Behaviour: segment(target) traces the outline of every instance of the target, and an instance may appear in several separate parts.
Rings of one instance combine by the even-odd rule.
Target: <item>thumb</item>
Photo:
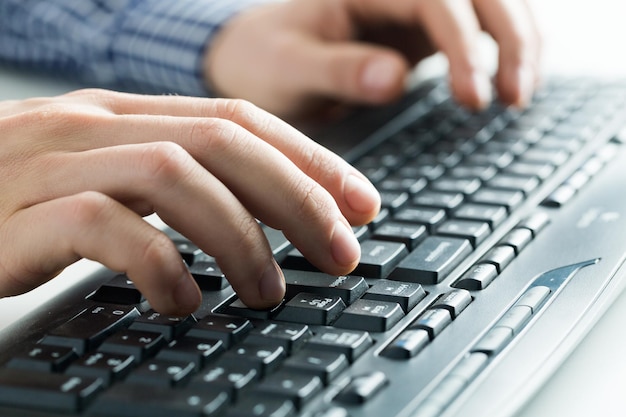
[[[405,89],[405,81],[409,71],[409,64],[400,54],[390,49],[378,46],[355,43],[334,43],[316,43],[307,48],[301,48],[297,51],[303,64],[301,74],[309,85],[318,93],[340,100],[371,104],[382,104],[390,101],[400,96]]]

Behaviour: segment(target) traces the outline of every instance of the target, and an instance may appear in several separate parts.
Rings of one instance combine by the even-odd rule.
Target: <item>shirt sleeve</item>
[[[86,85],[157,94],[168,93],[191,95],[211,95],[203,78],[202,67],[204,54],[212,39],[222,26],[236,14],[250,7],[278,0],[40,0],[1,0],[0,5],[0,62],[20,68],[40,71],[74,80]]]

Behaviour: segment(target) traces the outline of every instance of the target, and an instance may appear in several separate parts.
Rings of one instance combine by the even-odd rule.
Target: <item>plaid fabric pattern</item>
[[[223,25],[237,13],[251,6],[277,0],[0,0],[0,62],[20,68],[31,69],[70,78],[86,85],[157,94],[168,93],[191,95],[211,95],[202,77],[202,57],[212,38]]]

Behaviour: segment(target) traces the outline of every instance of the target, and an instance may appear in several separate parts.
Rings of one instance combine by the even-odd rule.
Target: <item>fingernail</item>
[[[478,100],[481,108],[487,107],[492,100],[492,85],[489,77],[485,73],[477,71],[474,71],[472,75],[472,81],[476,90]]]
[[[347,225],[340,221],[336,222],[331,241],[331,254],[336,263],[342,266],[352,266],[360,257],[360,246],[352,230]]]
[[[185,271],[173,293],[173,298],[179,310],[190,313],[196,310],[199,306],[201,302],[201,294],[194,280],[185,267]]]
[[[365,179],[351,173],[346,180],[344,188],[344,194],[346,201],[352,210],[357,212],[366,213],[370,212],[375,205],[380,206],[380,195],[373,185]]]
[[[267,267],[263,274],[259,283],[259,292],[262,299],[270,302],[277,303],[281,301],[285,294],[285,284],[284,277],[280,268],[274,260],[267,266]]]
[[[376,57],[368,62],[362,73],[361,80],[362,86],[367,90],[376,91],[374,92],[386,91],[397,83],[397,67],[396,63],[389,59],[384,57]]]

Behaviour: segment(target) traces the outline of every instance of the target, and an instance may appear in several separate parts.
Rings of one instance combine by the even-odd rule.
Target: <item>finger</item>
[[[206,132],[210,136],[217,136],[210,131],[218,132],[221,128],[215,126],[220,121],[208,120],[209,117],[233,121],[281,152],[300,169],[330,192],[348,221],[354,224],[366,224],[377,214],[380,206],[380,198],[376,190],[364,176],[337,155],[319,145],[280,119],[265,112],[245,101],[207,99],[183,97],[155,97],[104,92],[97,90],[86,90],[72,96],[108,107],[110,112],[127,115],[123,117],[116,116],[91,118],[88,123],[88,133],[84,130],[58,129],[76,137],[71,145],[74,150],[80,150],[131,143],[142,143],[161,140],[174,141],[192,152],[195,157],[207,157],[205,146],[206,138],[190,139],[199,132]],[[147,118],[146,114],[159,115],[164,117]],[[192,142],[198,145],[195,150],[190,148]],[[264,153],[252,156],[255,161]],[[64,115],[59,115],[56,119],[62,119]],[[77,117],[69,117],[70,122]],[[67,124],[75,127],[75,122]],[[243,167],[244,159],[239,162]],[[144,114],[134,115],[139,112]]]
[[[526,3],[521,0],[512,1],[508,0],[473,0],[483,28],[493,36],[499,47],[499,67],[497,77],[497,85],[500,97],[505,103],[523,106],[529,102],[539,79],[540,55],[540,37],[530,11]]]
[[[384,22],[386,18],[396,22],[411,25],[422,25],[433,44],[447,56],[450,64],[449,68],[452,91],[458,101],[472,108],[482,108],[491,100],[491,86],[488,74],[480,57],[479,40],[481,32],[479,23],[470,0],[424,0],[384,2],[373,0],[347,0],[352,12],[361,20],[372,22]]]
[[[208,254],[214,256],[231,284],[244,303],[253,308],[265,308],[276,305],[284,295],[284,282],[282,274],[273,259],[270,247],[257,221],[225,185],[197,162],[181,147],[171,142],[156,142],[144,144],[122,145],[57,156],[54,163],[63,167],[58,169],[51,169],[43,188],[49,194],[39,197],[45,199],[60,195],[69,195],[85,189],[94,190],[136,207],[138,201],[148,203],[164,222],[193,241]]]
[[[418,18],[424,26],[432,41],[447,57],[449,61],[450,78],[452,91],[457,101],[472,108],[481,108],[487,105],[491,100],[491,90],[489,77],[480,56],[479,43],[481,31],[478,19],[469,0],[442,0],[434,1],[424,0],[419,2],[417,10]]]
[[[405,82],[409,72],[409,65],[406,59],[398,52],[389,48],[358,42],[331,42],[315,39],[308,39],[294,44],[290,55],[297,75],[292,80],[294,87],[300,85],[307,85],[312,94],[325,96],[348,103],[373,104],[382,104],[387,103],[399,97],[405,91]]]
[[[126,272],[155,309],[163,313],[183,315],[192,313],[200,304],[200,292],[172,243],[164,234],[151,226],[135,213],[105,195],[92,192],[86,192],[45,202],[16,212],[4,225],[1,231],[5,240],[13,243],[6,250],[2,262],[2,278],[0,282],[0,293],[4,295],[18,294],[34,288],[52,277],[66,266],[83,257],[100,262],[116,271]]]
[[[354,269],[360,254],[358,243],[331,195],[321,186],[301,171],[284,155],[268,144],[255,138],[236,124],[219,119],[204,119],[200,128],[196,118],[195,138],[187,138],[186,146],[194,158],[172,143],[152,143],[111,147],[70,154],[54,159],[63,166],[63,175],[53,168],[46,177],[44,189],[54,194],[69,194],[88,187],[124,201],[149,200],[165,222],[190,238],[207,252],[215,257],[244,302],[259,296],[253,289],[265,284],[252,285],[270,266],[271,252],[254,218],[258,218],[268,225],[283,230],[293,243],[318,267],[330,273],[345,274]],[[246,254],[247,262],[240,262],[241,252]],[[180,133],[172,128],[171,137]],[[86,173],[84,166],[92,167]],[[41,199],[52,197],[44,194]]]

